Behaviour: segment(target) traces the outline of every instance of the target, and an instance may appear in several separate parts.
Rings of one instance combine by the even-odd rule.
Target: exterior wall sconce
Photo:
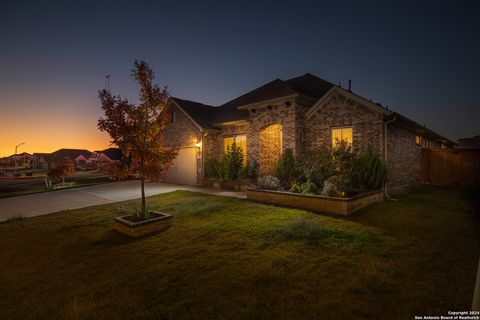
[[[201,143],[200,141],[196,141],[195,145],[197,157],[197,159],[201,159],[202,156],[201,151]]]

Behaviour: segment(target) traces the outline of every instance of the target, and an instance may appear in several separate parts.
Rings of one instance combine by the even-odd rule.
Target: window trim
[[[349,143],[353,146],[354,139],[353,138],[353,125],[343,125],[339,126],[332,126],[330,127],[331,143],[332,148],[334,145],[333,134],[333,130],[344,129],[351,129],[352,133],[351,139],[351,143]]]
[[[415,141],[416,145],[421,146],[423,146],[423,136],[420,135],[416,135],[415,137]],[[418,142],[417,140],[418,137]]]
[[[227,152],[226,151],[225,139],[228,138],[233,138],[233,141],[236,145],[236,137],[239,136],[244,136],[245,138],[244,163],[245,165],[247,161],[247,134],[245,133],[241,133],[237,134],[223,135],[223,153]]]

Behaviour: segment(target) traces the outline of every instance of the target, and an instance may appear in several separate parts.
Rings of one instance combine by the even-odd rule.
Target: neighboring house
[[[89,163],[91,164],[110,163],[114,163],[121,164],[123,160],[123,156],[119,148],[109,148],[101,151],[94,151],[89,159]]]
[[[35,169],[47,169],[48,167],[48,156],[51,154],[47,153],[33,153],[32,160],[32,168]]]
[[[15,154],[2,158],[0,158],[0,165],[5,166],[12,166],[16,163],[17,166],[23,166],[30,165],[32,161],[32,155],[26,152],[24,152],[19,154]]]
[[[51,153],[44,157],[47,162],[47,169],[55,168],[57,163],[60,159],[67,158],[75,161],[77,166],[81,168],[84,164],[84,161],[87,161],[91,156],[93,152],[83,149],[67,149],[63,148]]]
[[[338,86],[307,73],[302,76],[286,80],[277,79],[247,93],[220,106],[216,107],[172,97],[172,106],[168,111],[170,115],[170,124],[165,130],[168,144],[176,144],[179,148],[179,153],[165,181],[193,185],[202,185],[204,178],[204,164],[207,159],[220,157],[227,146],[235,141],[245,152],[247,161],[256,165],[260,175],[272,174],[274,163],[285,149],[290,148],[297,156],[325,145],[330,147],[336,138],[350,140],[355,151],[364,151],[370,147],[377,151],[382,158],[386,159],[388,167],[388,179],[390,187],[398,187],[419,182],[422,147],[430,148],[451,147],[456,143],[409,119]]]
[[[470,138],[466,138],[458,139],[458,143],[457,147],[463,149],[480,149],[480,135],[475,136]]]

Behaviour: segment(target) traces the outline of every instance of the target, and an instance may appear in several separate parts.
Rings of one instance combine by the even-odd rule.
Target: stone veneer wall
[[[282,153],[282,126],[279,124],[274,124],[262,129],[259,135],[259,144],[260,148],[259,159],[259,175],[261,176],[274,174],[274,167],[275,163],[278,159]]]
[[[164,129],[164,133],[167,138],[165,141],[165,145],[172,145],[176,146],[180,148],[185,147],[190,147],[195,146],[196,141],[202,141],[202,134],[199,128],[180,110],[176,106],[172,106],[173,109],[176,110],[176,122],[173,124],[169,124],[167,128]],[[197,159],[197,185],[203,185],[203,158]]]
[[[296,128],[295,101],[292,99],[275,102],[275,104],[269,104],[261,105],[255,109],[255,111],[250,110],[248,122],[249,122],[247,137],[247,158],[257,165],[259,165],[261,156],[260,137],[262,130],[272,125],[280,124],[282,128],[282,152],[289,147],[295,153],[297,152],[296,147]]]
[[[384,143],[383,136],[384,124],[382,116],[361,105],[345,102],[341,96],[333,99],[323,107],[315,112],[310,118],[305,120],[305,134],[304,142],[306,150],[315,150],[322,146],[332,146],[332,139],[331,130],[333,127],[352,126],[353,148],[355,152],[362,152],[367,150],[370,145],[382,158],[383,156]]]
[[[415,184],[420,182],[420,177],[422,153],[422,147],[416,144],[415,139],[415,133],[394,123],[387,124],[387,154],[388,186],[392,188],[405,186],[411,184]]]

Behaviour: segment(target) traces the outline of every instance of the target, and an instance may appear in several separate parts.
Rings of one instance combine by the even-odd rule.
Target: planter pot
[[[157,232],[164,230],[171,226],[173,216],[172,215],[155,211],[149,211],[153,218],[147,219],[149,220],[136,221],[133,215],[127,215],[116,217],[115,220],[114,229],[121,233],[125,234],[132,237],[138,237]]]
[[[259,202],[295,208],[308,210],[316,212],[323,212],[346,215],[350,214],[372,204],[382,201],[383,197],[383,190],[374,191],[356,195],[348,198],[322,196],[318,195],[307,195],[296,193],[280,191],[275,191],[259,189],[249,189],[247,191],[247,199],[253,200]]]

